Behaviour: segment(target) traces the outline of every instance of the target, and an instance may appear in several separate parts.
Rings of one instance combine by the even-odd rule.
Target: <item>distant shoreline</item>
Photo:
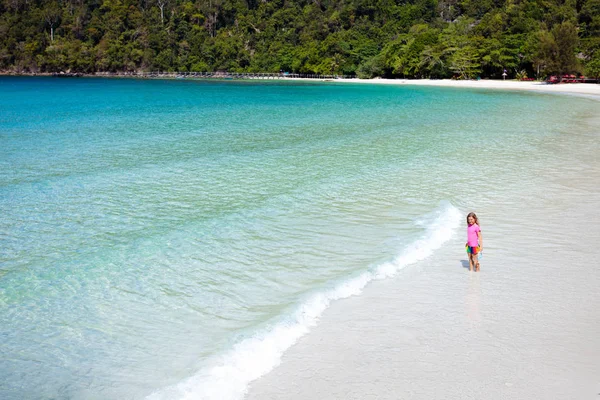
[[[431,86],[440,87],[512,90],[573,95],[600,100],[600,84],[586,83],[566,83],[550,84],[538,81],[492,80],[487,79],[479,80],[423,79],[385,79],[381,78],[369,79],[352,78],[354,79],[325,77],[317,78],[304,78],[284,76],[278,77],[274,74],[273,78],[269,79],[263,78],[256,78],[262,80],[273,80],[340,83],[419,86]],[[4,71],[0,71],[0,76],[45,77],[69,78],[84,77],[109,78],[154,79],[177,79],[177,75],[142,76],[132,73],[61,74],[51,73],[31,73],[23,74]],[[214,77],[207,78],[190,76],[183,79],[194,80],[216,80],[224,78]]]
[[[550,84],[543,82],[536,81],[494,80],[457,80],[443,79],[439,80],[421,79],[372,79],[368,80],[356,79],[337,79],[324,81],[356,83],[360,83],[392,85],[450,87],[455,88],[472,88],[483,89],[516,90],[531,91],[544,93],[565,94],[587,97],[600,100],[600,84],[582,83],[568,83]]]

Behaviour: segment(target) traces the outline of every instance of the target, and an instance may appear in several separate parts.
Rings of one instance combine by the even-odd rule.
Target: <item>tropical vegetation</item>
[[[583,73],[595,77],[600,76],[600,0],[196,0],[3,0],[0,4],[0,71],[17,73],[66,72],[96,73],[105,72],[168,71],[290,72],[301,73],[353,75],[361,77],[446,78],[501,78],[505,71],[509,78],[543,78],[549,75]]]

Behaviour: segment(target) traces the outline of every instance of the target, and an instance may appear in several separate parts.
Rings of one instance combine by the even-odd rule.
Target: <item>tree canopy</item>
[[[0,0],[0,70],[21,73],[66,71],[88,73],[105,72],[164,71],[294,72],[304,73],[416,78],[478,77],[501,78],[505,69],[509,76],[541,78],[551,74],[585,73],[593,77],[600,75],[600,0],[226,0]]]

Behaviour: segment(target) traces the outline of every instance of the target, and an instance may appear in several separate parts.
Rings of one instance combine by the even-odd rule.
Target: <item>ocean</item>
[[[582,98],[502,91],[285,81],[216,81],[1,77],[0,90],[0,399],[242,399],[249,383],[276,367],[283,353],[314,326],[331,303],[358,294],[373,280],[386,279],[434,254],[463,231],[466,212],[545,183],[541,170],[555,148],[550,145],[568,135],[586,134],[584,121],[597,113],[597,102]]]

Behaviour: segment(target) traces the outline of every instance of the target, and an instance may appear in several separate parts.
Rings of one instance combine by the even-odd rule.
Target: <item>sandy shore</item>
[[[265,376],[251,383],[246,398],[252,400],[361,399],[600,399],[600,271],[598,267],[600,235],[600,160],[599,121],[588,120],[586,133],[571,137],[565,135],[551,142],[556,159],[550,159],[535,172],[544,178],[545,185],[523,186],[523,191],[502,199],[491,198],[476,208],[483,220],[485,250],[480,274],[469,272],[464,251],[465,234],[462,230],[448,243],[431,257],[402,271],[392,279],[373,282],[358,296],[333,303],[324,313],[319,324],[284,354],[281,364]],[[590,95],[600,94],[600,85],[566,85],[544,86],[535,83],[431,81],[437,85],[554,91]]]
[[[468,88],[533,91],[540,92],[560,94],[566,94],[596,98],[600,99],[600,84],[578,83],[548,84],[544,82],[531,81],[499,80],[459,80],[441,79],[437,80],[423,79],[330,79],[321,79],[295,78],[285,77],[280,80],[285,81],[296,80],[310,82],[329,82],[363,84],[404,85],[419,86],[429,86],[463,88]],[[147,77],[124,73],[117,74],[105,73],[99,73],[97,74],[76,74],[77,76],[86,77],[109,78],[148,79],[176,79],[176,74],[170,76],[166,75],[157,77]],[[0,71],[0,76],[53,76],[57,74],[49,73],[27,74],[21,75],[5,71]],[[184,79],[193,80],[214,80],[220,78],[207,78],[187,77]]]
[[[456,88],[472,88],[502,90],[518,90],[562,94],[569,94],[574,95],[600,97],[600,84],[581,83],[571,84],[547,84],[543,82],[525,81],[524,82],[511,80],[504,81],[496,80],[471,80],[473,81],[443,79],[444,80],[434,80],[422,79],[418,80],[404,79],[341,79],[329,80],[325,79],[324,81],[351,83],[368,84],[400,85],[423,86],[451,87]]]

